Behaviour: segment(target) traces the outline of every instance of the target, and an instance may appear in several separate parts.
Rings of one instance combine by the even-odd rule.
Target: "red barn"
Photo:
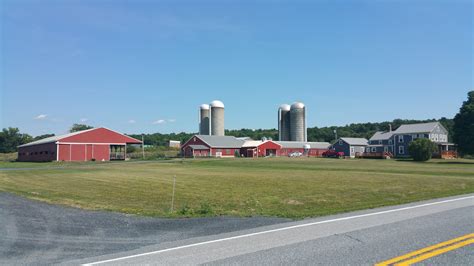
[[[45,161],[88,161],[95,160],[99,161],[120,160],[124,160],[126,156],[126,144],[141,144],[142,142],[136,139],[127,136],[106,128],[100,128],[95,128],[63,135],[46,138],[19,146],[18,155],[18,161],[30,161],[34,162]]]
[[[239,154],[244,141],[236,138],[232,136],[222,136],[200,135],[196,135],[183,144],[181,149],[184,157],[234,157],[236,153]]]

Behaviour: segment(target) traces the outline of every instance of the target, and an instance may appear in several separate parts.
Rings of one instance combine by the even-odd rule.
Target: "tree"
[[[46,138],[55,136],[55,134],[44,134],[42,135],[41,135],[34,137],[33,141],[34,139],[34,141],[44,139]]]
[[[19,129],[10,127],[8,128],[3,128],[2,132],[0,132],[0,153],[9,153],[17,151],[17,146],[27,143],[31,141],[32,141],[32,137],[29,135],[20,133]]]
[[[463,102],[459,112],[454,118],[454,125],[453,130],[454,134],[453,139],[456,144],[458,144],[458,149],[461,154],[474,154],[474,91],[470,91],[468,94],[468,100]]]
[[[431,158],[433,153],[436,149],[436,146],[431,140],[423,138],[421,139],[422,138],[414,140],[410,143],[408,149],[410,154],[416,162],[417,161],[427,161]]]
[[[73,124],[73,125],[69,131],[72,133],[73,132],[84,131],[82,130],[92,129],[93,127],[88,125],[82,124]]]

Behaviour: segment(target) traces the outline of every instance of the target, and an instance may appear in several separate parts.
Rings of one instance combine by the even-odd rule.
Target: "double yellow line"
[[[404,266],[411,265],[418,262],[434,257],[447,252],[463,247],[474,243],[474,233],[463,236],[424,248],[404,255],[385,261],[375,264],[375,266],[389,266],[387,265]]]

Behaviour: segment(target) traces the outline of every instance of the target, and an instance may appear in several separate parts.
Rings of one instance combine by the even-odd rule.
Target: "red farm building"
[[[314,157],[321,157],[323,152],[328,150],[330,144],[326,142],[296,142],[284,141],[284,142],[268,140],[257,141],[248,139],[241,139],[230,136],[195,135],[189,140],[183,144],[181,150],[184,157],[233,157],[237,154],[244,157],[290,156],[293,154],[297,153],[301,156]]]
[[[234,157],[236,153],[240,155],[240,151],[244,141],[236,138],[232,136],[222,136],[200,135],[195,135],[182,145],[181,150],[184,157]]]
[[[19,146],[18,155],[18,161],[29,161],[33,162],[48,161],[88,161],[95,160],[99,161],[122,160],[126,159],[126,144],[140,144],[143,142],[106,128],[100,128],[95,128],[63,135],[46,138]]]

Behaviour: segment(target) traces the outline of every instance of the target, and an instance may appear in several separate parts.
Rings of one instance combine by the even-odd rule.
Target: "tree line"
[[[453,141],[459,145],[459,152],[466,154],[474,154],[474,91],[468,92],[468,99],[462,105],[459,112],[454,119],[447,118],[422,120],[418,120],[396,119],[392,121],[369,123],[355,123],[343,126],[317,127],[308,128],[307,132],[309,141],[333,142],[338,137],[360,137],[369,139],[376,131],[389,131],[390,125],[394,131],[402,124],[424,123],[429,122],[438,121],[449,131],[449,142]],[[20,133],[19,128],[4,128],[0,134],[0,153],[16,152],[18,146],[33,141],[52,136],[55,134],[47,134],[34,137],[24,133]],[[176,140],[184,143],[196,133],[188,133],[182,132],[168,134],[156,133],[143,135],[145,145],[158,146],[166,146],[169,140]],[[225,134],[229,136],[242,137],[247,137],[257,140],[264,138],[278,140],[278,129],[243,129],[225,130]],[[78,131],[91,128],[91,126],[79,124],[75,124],[71,127],[70,132]],[[142,134],[128,134],[132,137],[141,140]]]

